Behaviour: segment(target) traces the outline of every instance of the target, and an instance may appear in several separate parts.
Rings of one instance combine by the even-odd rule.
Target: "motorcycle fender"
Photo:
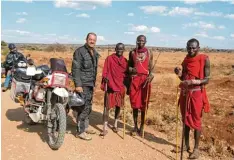
[[[54,88],[52,92],[57,95],[61,97],[68,97],[69,96],[68,92],[65,88],[61,88],[58,87]]]

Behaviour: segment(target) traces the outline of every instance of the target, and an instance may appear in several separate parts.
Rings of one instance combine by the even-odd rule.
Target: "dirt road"
[[[174,147],[174,142],[170,142],[166,140],[166,136],[161,133],[157,133],[149,128],[146,128],[145,140],[139,137],[131,137],[129,134],[130,127],[128,125],[124,141],[122,138],[122,130],[120,130],[119,135],[114,133],[109,129],[109,134],[103,139],[98,135],[102,126],[101,123],[102,116],[101,111],[96,110],[95,103],[93,106],[94,110],[91,116],[91,127],[97,131],[97,134],[92,136],[93,140],[91,141],[85,141],[75,138],[74,133],[75,135],[76,124],[71,110],[68,118],[67,133],[65,137],[64,143],[60,149],[56,151],[50,149],[46,142],[46,128],[42,123],[34,126],[28,126],[22,122],[24,115],[22,108],[19,104],[13,102],[10,98],[10,90],[2,94],[2,160],[42,160],[40,159],[62,160],[76,159],[85,160],[123,160],[121,159],[130,160],[136,159],[141,160],[160,160],[175,159],[175,153],[170,152]],[[199,159],[210,159],[206,157],[202,157]],[[185,158],[189,156],[186,153]]]

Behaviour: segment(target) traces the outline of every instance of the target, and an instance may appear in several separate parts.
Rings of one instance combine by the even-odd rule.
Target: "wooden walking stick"
[[[183,152],[184,148],[183,150],[184,145],[184,141],[185,133],[184,134],[185,130],[185,124],[186,114],[188,99],[188,92],[189,92],[187,88],[186,89],[186,96],[185,107],[184,111],[185,109],[184,114],[183,124],[182,133],[181,148],[181,153],[180,160],[184,159],[183,158]]]
[[[178,160],[178,120],[179,108],[179,104],[178,99],[179,101],[179,83],[178,83],[176,95],[176,103],[175,101],[176,109],[176,160]],[[178,77],[177,80],[178,81],[179,81]]]
[[[146,103],[145,114],[143,128],[142,138],[144,138],[144,127],[146,119],[148,107],[149,100],[149,96],[150,84],[147,80],[143,86],[144,89],[147,83],[147,90]],[[155,61],[154,60],[154,65],[153,66],[150,70],[150,73],[149,74],[152,72],[155,67],[156,64],[159,57],[161,53],[159,53]]]
[[[124,97],[123,98],[123,140],[125,137],[125,106],[124,103],[125,105]]]
[[[107,121],[106,118],[108,103],[108,91],[107,93],[108,86],[106,82],[105,84],[105,90],[104,88],[105,92],[104,99],[104,104],[103,119],[103,138],[104,140],[106,130],[105,125],[106,121],[109,122],[108,121],[109,116],[108,114]]]
[[[143,127],[142,138],[144,138],[144,131],[145,123],[147,115],[148,106],[149,100],[149,93],[150,87],[150,83],[147,83],[147,89],[146,102],[145,114],[144,119]]]

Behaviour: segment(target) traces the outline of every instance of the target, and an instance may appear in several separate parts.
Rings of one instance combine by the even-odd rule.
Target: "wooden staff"
[[[147,115],[148,106],[149,100],[149,95],[150,83],[147,84],[147,89],[146,102],[145,114],[144,118],[143,129],[142,138],[144,138],[144,129],[145,125],[144,127]]]
[[[178,121],[179,107],[179,101],[178,103],[179,97],[179,83],[177,87],[176,98],[176,103],[175,101],[176,109],[176,160],[178,160]],[[180,78],[177,78],[177,82],[179,79]]]
[[[188,96],[189,92],[187,88],[186,89],[186,96],[185,107],[184,111],[185,109],[184,116],[183,124],[182,133],[181,148],[181,153],[180,160],[184,159],[183,158],[183,152],[184,142],[185,132],[184,134],[185,130],[185,123],[186,115],[187,107],[188,103],[187,105],[188,101]]]
[[[125,137],[125,101],[123,96],[123,140]]]

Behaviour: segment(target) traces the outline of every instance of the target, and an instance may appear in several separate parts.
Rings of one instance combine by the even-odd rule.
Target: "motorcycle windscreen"
[[[50,61],[51,70],[52,72],[57,71],[66,72],[67,74],[67,69],[65,63],[63,59],[53,58],[51,58]]]

